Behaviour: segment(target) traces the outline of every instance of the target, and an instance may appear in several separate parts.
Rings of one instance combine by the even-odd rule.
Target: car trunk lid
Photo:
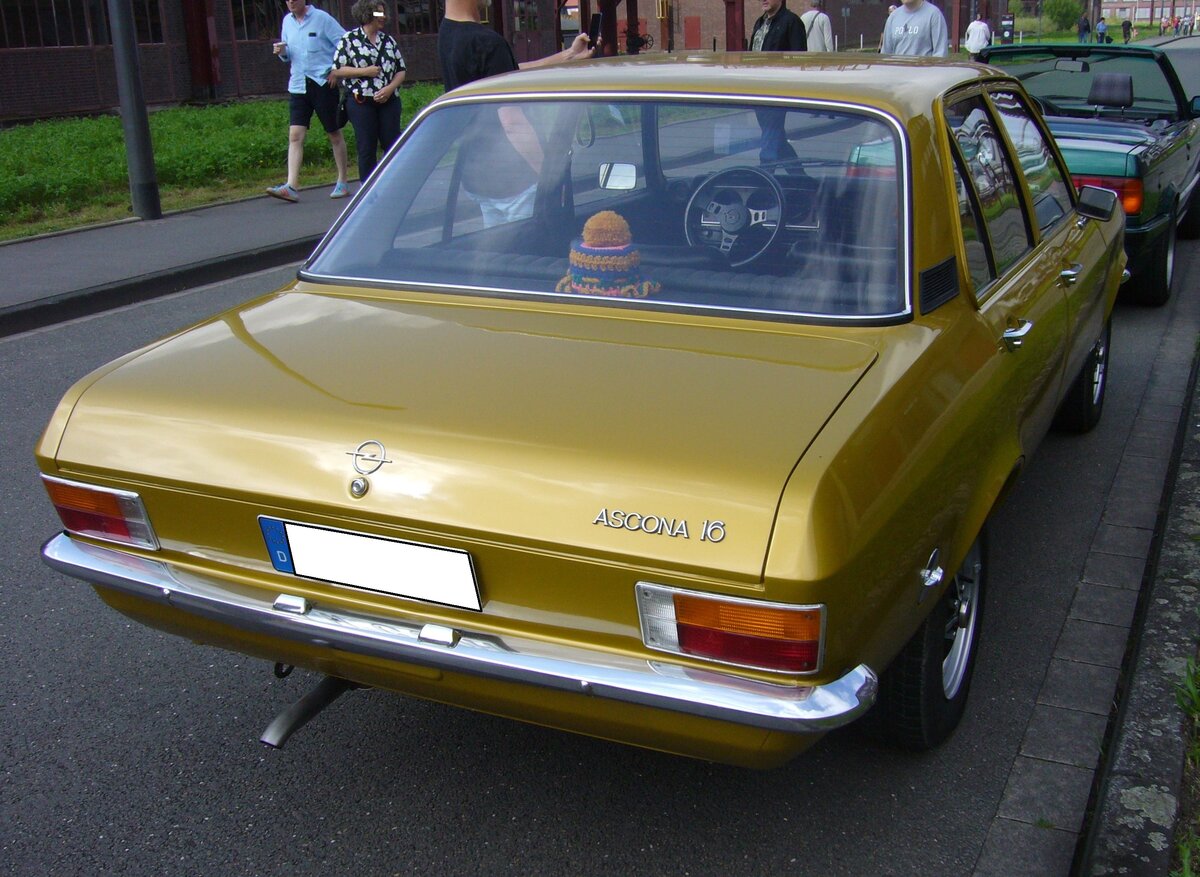
[[[296,510],[297,519],[318,516],[552,549],[759,578],[781,491],[798,458],[876,357],[874,348],[813,327],[616,310],[582,314],[565,307],[502,302],[467,308],[458,300],[415,301],[321,293],[301,284],[296,290],[263,299],[218,317],[140,354],[97,379],[78,399],[55,455],[61,471],[102,472],[126,479]],[[349,488],[356,477],[370,487],[360,499]]]

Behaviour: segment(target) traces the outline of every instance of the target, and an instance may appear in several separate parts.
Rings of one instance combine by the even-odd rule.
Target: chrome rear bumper
[[[504,637],[325,608],[286,592],[264,600],[260,591],[217,578],[198,576],[164,563],[74,540],[61,533],[44,544],[44,562],[64,574],[245,630],[320,647],[478,676],[578,693],[759,728],[804,734],[823,733],[848,723],[865,713],[875,700],[878,684],[874,671],[861,664],[830,684],[812,686],[776,685],[654,660],[636,659],[585,648],[549,644],[526,638]]]

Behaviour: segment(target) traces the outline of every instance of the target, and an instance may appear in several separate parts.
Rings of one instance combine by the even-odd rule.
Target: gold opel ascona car
[[[827,732],[872,711],[884,736],[910,748],[933,747],[953,730],[965,706],[984,611],[987,519],[1052,421],[1074,431],[1092,427],[1104,403],[1111,308],[1124,271],[1123,216],[1111,191],[1075,189],[1043,122],[1015,79],[983,67],[900,59],[711,54],[591,62],[488,79],[446,95],[421,115],[289,285],[129,355],[81,380],[62,400],[36,452],[46,487],[66,529],[43,548],[50,566],[91,583],[111,607],[156,628],[326,675],[319,688],[269,726],[263,740],[276,745],[347,686],[368,685],[654,749],[754,767],[782,763]]]

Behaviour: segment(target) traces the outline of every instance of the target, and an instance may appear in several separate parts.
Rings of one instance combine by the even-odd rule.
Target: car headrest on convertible
[[[1100,107],[1127,108],[1133,105],[1133,96],[1132,75],[1125,73],[1114,73],[1102,72],[1096,74],[1091,85],[1088,98],[1088,104]]]

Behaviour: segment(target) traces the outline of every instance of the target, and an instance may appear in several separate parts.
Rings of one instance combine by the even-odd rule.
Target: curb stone
[[[1138,612],[1142,617],[1139,634],[1124,662],[1125,685],[1114,720],[1116,727],[1098,785],[1090,836],[1086,838],[1079,874],[1094,877],[1113,875],[1168,875],[1174,851],[1175,826],[1179,815],[1185,755],[1184,716],[1175,701],[1175,689],[1186,673],[1187,661],[1196,655],[1200,601],[1200,486],[1200,401],[1192,397],[1197,374],[1194,362],[1189,387],[1190,406],[1180,424],[1177,467],[1168,476],[1164,498],[1168,511],[1156,557],[1152,554]]]

